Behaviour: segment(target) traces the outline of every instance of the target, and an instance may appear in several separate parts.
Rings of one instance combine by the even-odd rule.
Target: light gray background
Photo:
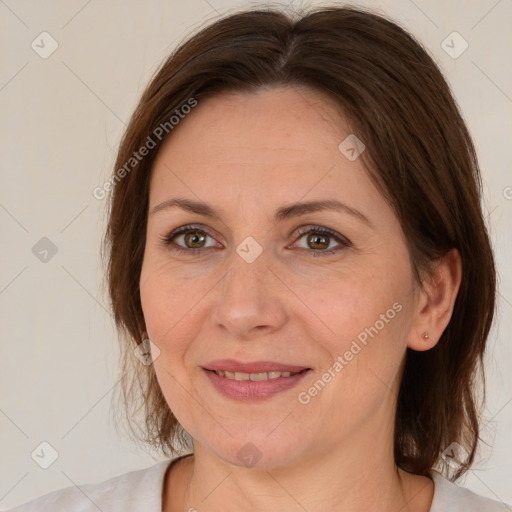
[[[0,428],[1,436],[0,507],[4,509],[44,493],[73,484],[99,482],[117,474],[151,465],[164,458],[138,451],[126,437],[119,436],[113,428],[110,410],[112,394],[119,378],[117,342],[102,286],[102,268],[98,250],[105,225],[105,202],[93,198],[92,191],[110,176],[119,139],[148,79],[174,46],[192,31],[224,13],[255,3],[217,0],[165,1],[78,0],[48,2],[0,0],[1,67],[0,72],[1,139],[0,208],[1,243],[0,248]],[[487,362],[488,400],[483,435],[490,447],[482,446],[478,463],[460,483],[486,496],[512,503],[512,427],[511,345],[512,277],[510,266],[512,203],[511,147],[512,75],[510,65],[512,2],[508,0],[457,1],[391,0],[358,3],[388,14],[405,26],[428,47],[451,84],[477,145],[485,187],[485,207],[499,267],[500,287],[497,322],[490,338]],[[31,453],[45,440],[57,450],[59,458],[45,471],[32,460]],[[45,60],[30,46],[44,30],[50,33],[60,46]],[[43,263],[31,250],[42,237],[50,238],[58,252]],[[461,50],[462,39],[446,38],[456,30],[470,46],[455,60],[442,48],[443,42]],[[335,4],[305,1],[302,6]]]

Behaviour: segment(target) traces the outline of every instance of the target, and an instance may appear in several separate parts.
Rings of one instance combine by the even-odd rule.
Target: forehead
[[[196,108],[179,123],[162,146],[153,167],[150,200],[151,206],[167,199],[170,194],[199,198],[220,205],[227,199],[235,198],[253,207],[283,203],[301,200],[325,199],[326,195],[366,206],[368,211],[386,207],[359,160],[350,161],[337,148],[350,133],[350,127],[333,101],[317,92],[302,88],[280,87],[245,93],[236,92],[199,100]]]
[[[261,150],[273,150],[283,153],[287,151],[306,152],[321,152],[329,145],[336,142],[347,128],[346,122],[337,112],[336,104],[316,91],[295,87],[263,88],[254,92],[232,92],[200,100],[197,107],[179,124],[168,140],[166,146],[176,146],[189,142],[192,136],[198,137],[196,150],[190,157],[200,158],[204,153],[203,149],[228,148],[234,157],[240,149],[240,156],[253,157],[257,161]],[[330,140],[325,139],[327,131],[331,135]],[[261,157],[267,156],[265,152]]]

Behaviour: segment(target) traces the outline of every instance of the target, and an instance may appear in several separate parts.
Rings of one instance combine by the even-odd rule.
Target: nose
[[[232,262],[229,269],[219,284],[217,300],[215,302],[212,313],[212,320],[214,325],[226,331],[234,338],[247,340],[267,334],[280,329],[286,321],[287,315],[285,304],[286,296],[286,288],[269,266],[264,252],[254,261],[249,263],[233,250]]]

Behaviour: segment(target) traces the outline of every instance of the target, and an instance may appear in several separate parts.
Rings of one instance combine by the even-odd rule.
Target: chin
[[[210,443],[207,443],[208,448],[214,455],[230,464],[235,465],[242,468],[268,470],[286,467],[296,463],[298,458],[304,450],[304,439],[289,439],[285,440],[283,436],[276,436],[272,440],[266,431],[262,436],[245,436],[242,440],[241,436],[234,439],[230,438],[228,443],[221,446],[214,446]]]

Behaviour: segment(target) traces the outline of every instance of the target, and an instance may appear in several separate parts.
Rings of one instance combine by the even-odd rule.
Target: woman
[[[193,453],[97,484],[56,491],[14,510],[121,510],[170,511],[265,510],[494,511],[509,510],[504,503],[488,500],[452,483],[472,466],[478,441],[480,408],[474,387],[494,314],[496,277],[492,251],[480,207],[480,176],[473,144],[444,78],[430,57],[410,35],[388,19],[353,8],[323,8],[295,20],[278,11],[248,11],[223,18],[182,44],[165,62],[144,93],[123,138],[110,185],[113,189],[106,243],[109,258],[108,281],[116,322],[123,336],[124,396],[130,420],[142,405],[146,414],[137,435],[168,456],[180,453],[190,435]]]

